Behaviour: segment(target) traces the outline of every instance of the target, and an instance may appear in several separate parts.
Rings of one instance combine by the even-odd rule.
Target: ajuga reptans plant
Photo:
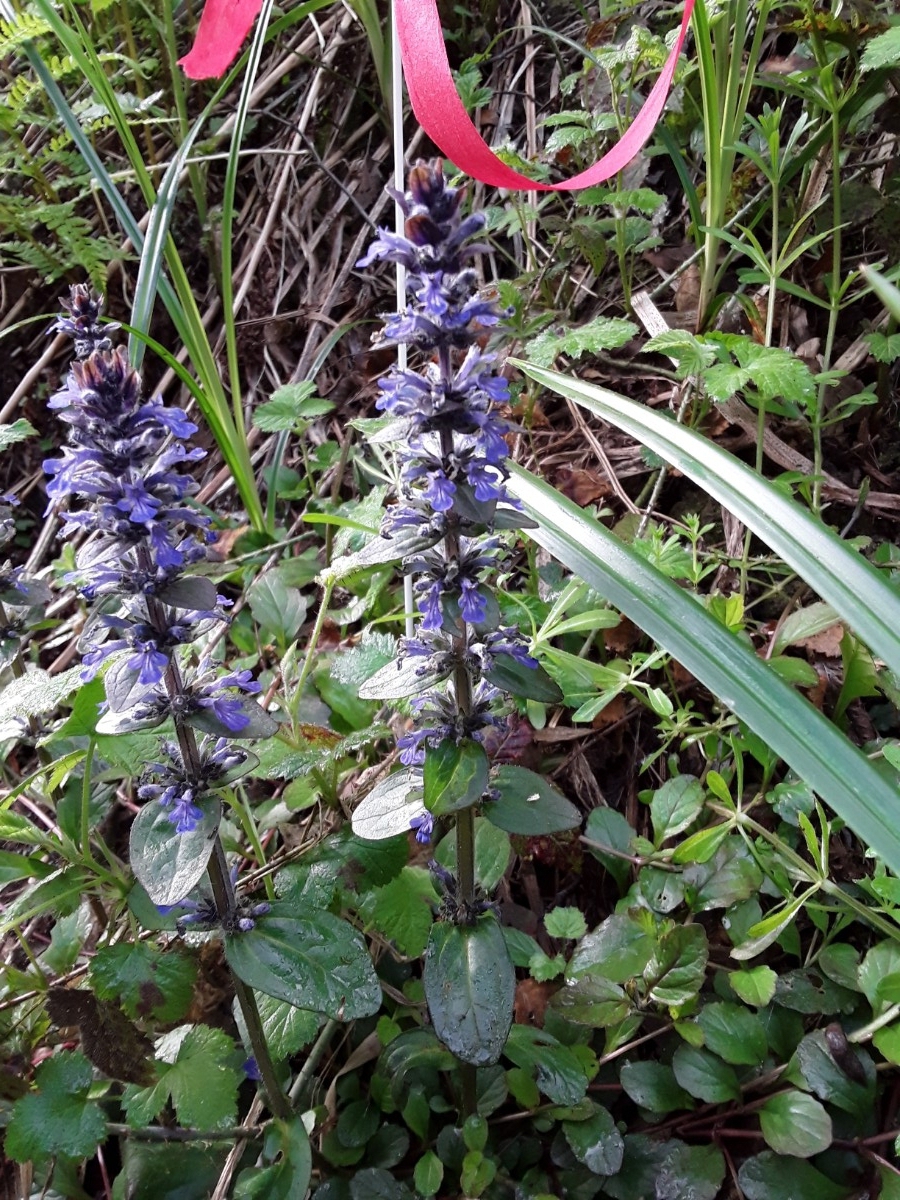
[[[215,792],[256,765],[257,757],[232,739],[270,736],[278,726],[249,696],[259,688],[247,671],[224,672],[208,654],[209,634],[221,628],[228,604],[209,578],[189,572],[207,559],[211,522],[189,500],[198,487],[185,468],[205,454],[184,444],[197,428],[181,410],[143,396],[141,381],[122,347],[114,348],[109,336],[116,326],[100,324],[101,301],[83,286],[74,286],[54,329],[74,337],[76,357],[63,388],[49,401],[70,432],[61,457],[45,462],[51,505],[59,506],[66,535],[81,534],[73,577],[83,598],[93,605],[80,640],[85,683],[103,671],[106,698],[97,733],[124,734],[168,724],[174,733],[160,740],[158,760],[148,764],[136,790],[143,805],[132,826],[130,844],[131,868],[157,906],[197,907],[186,895],[207,871],[213,897],[206,913],[226,935],[247,937],[269,907],[237,897],[218,832],[223,804]],[[271,1064],[252,993],[235,972],[234,984],[254,1053],[276,1114],[290,1113]]]
[[[510,707],[504,693],[551,702],[560,698],[557,688],[531,655],[520,630],[502,621],[493,580],[509,566],[505,532],[531,526],[506,489],[509,386],[481,344],[503,318],[494,300],[482,293],[474,260],[488,248],[472,240],[485,226],[481,214],[462,215],[463,190],[447,185],[440,162],[413,166],[405,195],[396,197],[405,215],[404,235],[382,229],[359,267],[381,260],[403,264],[407,271],[407,308],[386,316],[380,342],[406,345],[420,356],[418,369],[395,367],[380,383],[378,406],[392,421],[378,436],[396,443],[401,494],[383,518],[380,537],[358,554],[349,566],[395,558],[413,578],[419,621],[415,637],[400,639],[398,657],[363,684],[360,695],[380,699],[411,698],[412,728],[397,741],[403,770],[377,784],[354,813],[354,829],[362,836],[390,836],[409,826],[424,843],[452,821],[455,825],[456,872],[435,872],[445,897],[426,952],[425,989],[432,1021],[438,1034],[462,1061],[479,1066],[499,1058],[510,1025],[515,980],[504,939],[488,899],[477,887],[474,850],[475,816],[482,815],[509,832],[551,832],[577,823],[577,813],[557,792],[551,796],[556,814],[541,821],[541,802],[552,791],[541,778],[519,767],[502,766],[492,772],[487,749],[491,731],[505,724]],[[493,1015],[487,1024],[459,998],[468,993],[461,971],[476,975],[493,990],[485,1006]]]

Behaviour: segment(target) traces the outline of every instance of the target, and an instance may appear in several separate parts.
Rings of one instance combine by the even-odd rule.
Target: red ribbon
[[[394,0],[398,34],[405,79],[413,111],[420,125],[431,139],[459,170],[482,182],[512,190],[575,190],[598,184],[612,177],[630,163],[650,137],[662,113],[671,85],[677,61],[686,36],[695,0],[686,0],[679,35],[659,77],[640,111],[627,131],[611,150],[590,168],[564,182],[549,184],[532,181],[501,161],[486,144],[465,111],[452,78],[435,0]]]
[[[592,167],[557,185],[534,182],[502,162],[488,147],[466,113],[453,81],[435,0],[393,0],[405,80],[413,111],[421,127],[457,168],[479,181],[512,190],[577,190],[606,181],[630,163],[650,137],[664,109],[681,49],[685,40],[695,0],[686,0],[679,35],[660,75],[636,118],[618,143]],[[180,62],[189,78],[197,79],[221,76],[236,56],[261,7],[263,0],[206,0],[193,48]]]

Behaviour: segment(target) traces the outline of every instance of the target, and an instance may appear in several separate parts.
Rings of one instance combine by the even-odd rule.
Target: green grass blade
[[[164,238],[165,261],[172,283],[158,275],[159,294],[189,355],[201,385],[201,410],[231,471],[253,528],[263,530],[264,516],[246,441],[234,426],[216,360],[185,270],[171,235]],[[67,52],[71,55],[109,112],[125,149],[145,201],[151,208],[157,200],[156,190],[102,64],[77,14],[69,13],[75,28],[69,27],[48,0],[35,0],[36,5]],[[48,97],[126,232],[140,255],[146,242],[143,234],[85,133],[33,44],[25,43],[23,52],[46,88]],[[197,122],[202,126],[213,102]]]
[[[195,122],[167,169],[151,210],[141,255],[131,316],[131,326],[142,334],[148,333],[159,287],[169,230],[177,198],[179,181],[186,160],[203,125],[202,119]],[[136,369],[140,369],[146,343],[132,332],[128,345],[129,358]]]
[[[558,494],[551,486],[518,467],[513,466],[510,487],[541,526],[528,534],[629,618],[695,676],[805,780],[894,871],[900,870],[900,793],[838,729],[788,685],[746,645],[709,614],[691,594],[678,587],[577,506]]]
[[[570,399],[643,443],[701,486],[765,542],[811,586],[894,672],[900,672],[900,597],[876,568],[839,538],[817,518],[739,460],[699,434],[609,390],[516,360],[510,360],[533,380]]]

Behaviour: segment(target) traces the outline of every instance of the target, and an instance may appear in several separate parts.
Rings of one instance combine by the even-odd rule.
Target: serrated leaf
[[[126,1087],[123,1098],[129,1124],[135,1128],[150,1124],[159,1114],[170,1098],[180,1124],[201,1129],[215,1129],[234,1124],[237,1113],[237,1091],[244,1074],[231,1062],[235,1057],[235,1045],[224,1031],[203,1025],[180,1027],[162,1038],[157,1047],[159,1082],[148,1088]]]
[[[379,781],[364,798],[353,812],[351,823],[354,834],[358,837],[373,841],[390,838],[410,831],[412,820],[423,815],[426,811],[422,798],[422,771],[415,768],[405,768]]]
[[[372,893],[372,904],[366,908],[377,929],[396,945],[401,954],[417,958],[425,949],[433,922],[432,907],[437,905],[439,899],[428,871],[420,867],[406,866],[395,879]]]
[[[279,1062],[298,1052],[313,1041],[323,1021],[321,1014],[308,1009],[302,1009],[262,992],[257,992],[255,996],[267,1044],[274,1062]],[[237,1019],[240,1026],[242,1018],[239,1007],[235,1005]]]
[[[485,805],[484,814],[489,821],[508,832],[530,836],[538,836],[567,830],[579,826],[581,818],[579,812],[562,794],[541,776],[525,768],[511,765],[502,765],[491,774],[491,787],[499,793],[499,798]]]
[[[429,671],[423,668],[422,661],[415,657],[408,657],[400,661],[395,660],[386,664],[378,670],[359,686],[358,693],[360,699],[377,700],[398,699],[422,694],[431,689],[450,674],[451,666],[444,672]]]
[[[9,424],[0,425],[0,451],[6,450],[10,446],[36,435],[36,431],[27,419],[20,418]]]
[[[472,806],[480,800],[488,786],[488,760],[483,747],[477,742],[467,739],[457,742],[446,737],[437,747],[427,747],[423,772],[423,795],[426,808],[435,816],[456,812]]]
[[[550,367],[562,353],[577,359],[587,352],[594,353],[623,346],[638,332],[636,324],[619,318],[598,317],[580,326],[557,333],[550,330],[545,331],[529,341],[525,349],[529,360],[537,366]]]
[[[14,1104],[5,1136],[5,1152],[12,1160],[22,1163],[60,1154],[73,1158],[90,1158],[106,1135],[106,1118],[100,1106],[88,1098],[93,1079],[93,1069],[83,1054],[63,1051],[46,1060],[37,1069],[35,1079],[37,1090],[22,1097]]]
[[[550,937],[565,939],[577,939],[583,937],[587,931],[587,925],[583,914],[578,908],[568,907],[558,907],[545,915],[544,922],[545,928]]]
[[[253,930],[225,935],[225,953],[230,966],[243,981],[256,989],[300,1007],[320,1012],[339,1020],[352,1020],[375,1014],[380,1006],[381,991],[362,937],[351,925],[328,912],[306,911],[303,916],[296,916],[297,906],[287,901],[276,901],[265,916],[258,917]]]
[[[164,953],[151,943],[140,941],[100,947],[91,960],[88,977],[96,994],[102,998],[118,1000],[131,1018],[152,1018],[163,1023],[173,1022],[183,1016],[190,1004],[197,971],[194,959],[174,946]]]
[[[74,667],[55,676],[40,668],[33,669],[20,678],[10,680],[0,693],[0,727],[18,717],[26,719],[52,712],[81,686],[81,667]]]
[[[252,417],[253,424],[266,433],[291,431],[299,420],[321,414],[306,411],[306,406],[315,393],[315,384],[311,381],[306,380],[281,386],[273,393],[271,399],[259,405],[255,410]],[[329,406],[323,410],[328,412],[332,406],[326,402]]]
[[[130,862],[135,875],[156,905],[173,905],[186,898],[205,873],[221,818],[222,806],[219,801],[207,798],[198,804],[204,815],[194,829],[179,835],[166,810],[159,802],[151,801],[142,808],[132,825],[130,835]]]
[[[895,26],[866,41],[859,67],[861,72],[893,67],[900,63],[900,26]]]
[[[760,1110],[760,1126],[766,1142],[776,1153],[804,1158],[808,1158],[827,1149],[831,1145],[833,1134],[831,1119],[821,1103],[805,1092],[790,1089],[768,1098]]]
[[[649,339],[643,347],[643,352],[659,352],[675,360],[681,374],[685,376],[696,375],[712,364],[717,356],[714,348],[686,330],[671,329],[662,332]]]
[[[499,925],[492,914],[484,913],[472,925],[459,925],[443,922],[433,924],[426,952],[423,976],[425,995],[435,1033],[460,1060],[478,1066],[486,1066],[499,1060],[512,1022],[515,987],[515,975]]]

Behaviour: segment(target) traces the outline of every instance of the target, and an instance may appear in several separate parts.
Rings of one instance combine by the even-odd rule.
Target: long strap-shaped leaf
[[[692,430],[611,391],[519,360],[511,360],[527,375],[548,388],[572,400],[638,440],[692,479],[738,518],[788,563],[892,670],[900,673],[900,596],[879,571],[814,516],[736,458]]]
[[[514,468],[509,485],[540,525],[528,535],[607,599],[681,663],[792,767],[895,872],[900,868],[900,791],[883,778],[862,752],[717,620],[689,593],[679,588],[581,509],[522,468]]]

